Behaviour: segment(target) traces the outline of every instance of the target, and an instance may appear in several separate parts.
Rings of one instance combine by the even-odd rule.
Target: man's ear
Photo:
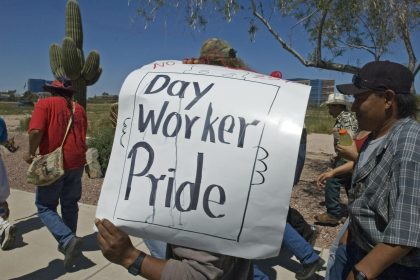
[[[395,92],[392,90],[389,89],[385,91],[384,94],[385,99],[386,103],[386,107],[389,108],[390,108],[393,103],[394,101],[395,103]]]

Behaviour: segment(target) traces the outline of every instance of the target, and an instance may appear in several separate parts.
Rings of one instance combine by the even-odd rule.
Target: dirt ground
[[[325,211],[324,200],[324,189],[317,187],[315,181],[317,176],[325,170],[328,166],[329,160],[333,153],[332,142],[332,136],[324,134],[308,134],[308,141],[305,165],[299,184],[293,188],[290,205],[300,211],[307,221],[312,224],[315,223],[314,216]],[[18,130],[20,116],[8,115],[3,117],[8,127],[9,137],[14,137],[16,145],[20,146],[19,150],[12,154],[7,152],[3,155],[8,172],[10,184],[12,188],[31,192],[35,190],[34,186],[26,183],[26,172],[28,165],[23,160],[23,156],[28,150],[28,139],[27,134]],[[98,200],[103,179],[89,179],[86,175],[83,178],[83,190],[81,202],[87,204],[96,205]],[[319,226],[320,232],[315,245],[322,248],[328,248],[333,241],[338,233],[340,226],[335,227]],[[346,202],[346,197],[343,191],[341,195],[344,204]]]

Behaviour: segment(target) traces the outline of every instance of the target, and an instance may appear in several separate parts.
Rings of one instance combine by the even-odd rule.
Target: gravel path
[[[323,134],[308,134],[307,156],[304,169],[302,173],[301,180],[298,185],[294,187],[291,199],[291,207],[298,209],[309,223],[315,223],[314,216],[325,211],[325,207],[321,205],[324,200],[324,190],[316,186],[315,180],[318,175],[328,167],[329,160],[333,152],[332,145],[332,136]],[[15,137],[16,145],[20,146],[19,150],[14,154],[6,153],[3,155],[8,172],[10,184],[12,188],[18,189],[34,193],[35,187],[26,183],[26,178],[25,174],[28,166],[22,159],[24,154],[28,149],[28,139],[27,134],[18,131],[20,116],[12,116],[3,117],[8,125],[9,137]],[[90,179],[85,176],[83,178],[83,190],[81,202],[87,204],[96,205],[97,203],[103,179]],[[320,234],[316,242],[316,246],[323,248],[328,248],[339,231],[339,227],[331,227],[319,226],[320,230]],[[341,197],[347,198],[343,191]],[[343,202],[346,203],[344,198]]]

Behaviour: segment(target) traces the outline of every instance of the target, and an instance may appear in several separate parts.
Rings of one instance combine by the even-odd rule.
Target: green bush
[[[99,157],[98,159],[101,166],[101,170],[105,175],[109,161],[112,149],[113,142],[114,138],[115,128],[112,127],[108,119],[103,119],[96,122],[92,126],[90,132],[90,137],[88,143],[88,148],[96,148],[98,151]]]
[[[1,115],[16,115],[27,114],[31,114],[33,110],[33,107],[29,107],[23,106],[25,107],[19,107],[17,102],[0,102],[0,109]]]
[[[25,132],[23,131],[27,131],[29,127],[30,119],[31,121],[31,116],[28,115],[26,116],[22,119],[19,120],[19,130]]]
[[[305,124],[307,129],[309,133],[324,133],[331,134],[335,121],[335,119],[328,114],[328,109],[325,107],[316,107],[310,106],[307,110],[305,118]]]

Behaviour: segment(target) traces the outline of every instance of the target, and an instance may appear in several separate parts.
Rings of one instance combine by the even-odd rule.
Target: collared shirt
[[[349,200],[350,230],[352,238],[364,250],[369,251],[379,243],[385,243],[413,247],[409,253],[396,262],[402,265],[412,267],[420,267],[420,124],[412,119],[406,118],[398,121],[391,129],[386,137],[369,158],[366,164],[354,170],[351,188],[349,192]]]
[[[346,111],[342,111],[337,117],[335,122],[334,129],[338,130],[341,129],[346,129],[350,135],[354,138],[358,130],[358,124],[357,120],[352,112]]]

